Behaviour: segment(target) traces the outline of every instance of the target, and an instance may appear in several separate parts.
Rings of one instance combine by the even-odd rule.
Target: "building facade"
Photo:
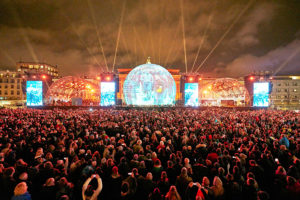
[[[270,79],[270,80],[272,84],[272,90],[270,96],[270,108],[283,109],[289,110],[293,109],[300,110],[300,76],[275,76]]]
[[[44,63],[28,62],[17,62],[17,71],[21,73],[28,74],[43,74],[48,75],[52,77],[57,77],[59,76],[58,72],[58,68],[59,67]]]
[[[6,70],[8,71],[0,71],[0,100],[23,100],[25,99],[25,95],[23,94],[22,85],[23,81],[22,76],[20,73],[14,71],[10,71]]]

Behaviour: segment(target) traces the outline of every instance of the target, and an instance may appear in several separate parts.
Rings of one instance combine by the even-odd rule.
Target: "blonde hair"
[[[27,192],[27,186],[26,182],[19,182],[21,183],[17,184],[14,190],[14,195],[17,196],[24,194]]]

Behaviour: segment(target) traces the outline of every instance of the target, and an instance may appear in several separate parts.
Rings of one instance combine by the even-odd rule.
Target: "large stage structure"
[[[241,79],[223,78],[208,78],[198,74],[181,74],[178,69],[168,69],[156,64],[152,64],[149,57],[147,62],[132,69],[118,69],[118,73],[106,73],[98,74],[95,78],[89,79],[70,76],[64,77],[55,81],[49,86],[47,83],[48,88],[44,90],[46,94],[43,100],[44,104],[36,103],[36,105],[59,106],[99,106],[103,107],[112,106],[142,106],[167,106],[204,107],[208,106],[227,107],[249,107],[253,106],[260,107],[269,107],[270,84],[264,79],[256,80],[251,77],[245,80]],[[28,82],[28,91],[27,106],[33,106],[36,99],[33,94],[38,89],[32,89],[38,82]]]

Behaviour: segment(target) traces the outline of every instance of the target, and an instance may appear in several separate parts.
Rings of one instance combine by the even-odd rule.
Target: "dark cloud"
[[[108,1],[88,0],[83,1],[79,0],[47,0],[43,1],[33,0],[1,0],[0,5],[0,66],[7,67],[20,60],[27,61],[42,61],[57,65],[63,75],[71,74],[90,73],[97,71],[106,70],[106,62],[110,70],[113,64],[118,33],[122,10],[125,8],[116,61],[116,68],[130,68],[143,63],[149,55],[153,62],[169,68],[177,68],[185,71],[182,31],[180,0],[144,0],[136,1],[112,0]],[[199,72],[214,76],[239,76],[256,69],[276,69],[288,58],[288,54],[294,51],[299,42],[300,22],[300,1],[262,1],[254,0],[251,5],[200,69]],[[245,0],[225,0],[213,1],[183,0],[188,71],[195,64],[194,69],[196,69],[249,1]],[[277,73],[299,73],[299,69],[296,67],[299,55],[297,55]],[[102,48],[105,55],[104,59]]]

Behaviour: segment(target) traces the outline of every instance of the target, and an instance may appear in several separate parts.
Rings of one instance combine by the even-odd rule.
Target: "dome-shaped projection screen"
[[[147,63],[136,67],[127,75],[123,88],[124,96],[127,105],[149,106],[158,105],[175,105],[176,87],[175,82],[171,74],[166,69],[161,66],[154,64]]]

